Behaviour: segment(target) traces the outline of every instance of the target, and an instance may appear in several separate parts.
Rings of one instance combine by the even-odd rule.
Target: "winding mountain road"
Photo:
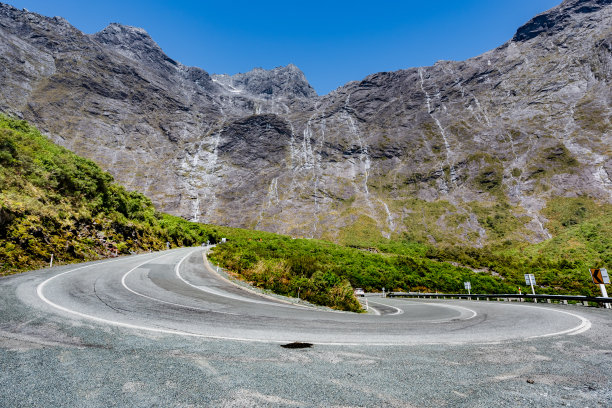
[[[368,297],[370,313],[360,314],[331,311],[289,302],[247,290],[221,277],[207,264],[204,248],[185,248],[84,264],[59,267],[0,279],[2,314],[0,318],[0,363],[14,371],[2,371],[2,383],[17,387],[9,393],[5,387],[0,393],[0,406],[63,406],[48,399],[52,396],[83,402],[81,406],[102,406],[108,402],[105,388],[113,389],[113,380],[91,379],[68,383],[67,390],[51,388],[51,393],[29,392],[39,398],[22,400],[15,397],[35,384],[54,384],[53,373],[65,376],[55,360],[70,350],[80,350],[79,377],[92,370],[92,361],[104,354],[118,365],[101,364],[110,372],[120,370],[122,397],[130,406],[170,403],[176,407],[189,394],[196,403],[284,406],[362,405],[361,401],[372,401],[379,405],[402,406],[421,392],[433,392],[430,386],[412,390],[408,399],[405,391],[394,390],[389,379],[411,381],[405,375],[418,361],[418,355],[437,355],[430,362],[440,367],[428,366],[418,372],[417,378],[440,378],[439,370],[459,352],[475,358],[459,364],[468,376],[495,368],[494,358],[486,364],[478,363],[484,349],[497,356],[512,352],[516,362],[524,361],[524,356],[534,355],[539,364],[555,363],[558,378],[567,369],[573,381],[581,375],[598,384],[587,398],[602,406],[612,401],[610,379],[593,374],[612,368],[611,333],[612,313],[599,309],[497,302],[411,300]],[[141,371],[150,372],[152,354],[158,353],[170,366],[201,365],[203,353],[207,355],[205,369],[212,369],[209,356],[223,354],[229,351],[233,357],[241,356],[238,371],[231,363],[224,377],[240,384],[219,395],[214,392],[194,397],[186,389],[170,400],[164,384],[152,376],[137,386],[154,390],[145,395],[125,391],[126,379]],[[379,388],[387,390],[376,396],[333,384],[348,373],[346,364],[362,365],[364,361],[377,365],[364,389]],[[299,390],[269,392],[270,371],[272,367],[290,378],[300,371],[303,383]],[[333,364],[344,367],[340,376],[304,374],[303,363],[323,367]],[[326,377],[334,392],[326,398],[308,391]],[[284,350],[277,346],[292,342],[312,343],[314,348],[305,350]],[[559,397],[542,398],[541,392],[526,401],[555,407]],[[530,373],[516,370],[508,377],[492,375],[497,385]],[[494,392],[473,398],[485,405],[502,398]],[[55,361],[50,367],[36,368],[36,360],[42,355]],[[80,397],[85,383],[99,392],[90,398]],[[28,373],[32,379],[24,384],[12,375]],[[136,361],[124,358],[126,348],[141,357]],[[468,394],[458,391],[440,401],[447,402]],[[544,358],[538,347],[547,347],[552,356]],[[439,405],[425,398],[416,406]],[[274,356],[261,366],[262,349],[265,355]],[[378,370],[388,371],[389,378],[380,377]],[[477,383],[471,386],[473,391],[480,391],[482,386]],[[577,391],[562,381],[573,396]],[[239,389],[251,390],[245,394],[234,394]],[[559,386],[548,377],[547,386]],[[263,382],[251,379],[266,376]],[[540,369],[540,375],[553,375]],[[175,357],[187,353],[190,357]]]
[[[103,324],[169,334],[249,341],[289,342],[296,341],[331,344],[399,344],[491,342],[565,334],[577,334],[589,329],[591,325],[589,320],[575,313],[526,305],[509,305],[492,302],[472,303],[469,307],[453,302],[438,303],[387,299],[370,300],[369,304],[374,313],[370,315],[324,311],[272,300],[232,285],[204,265],[202,249],[183,249],[166,253],[127,258],[77,267],[48,278],[28,290],[36,295],[32,302],[69,318],[90,320]]]

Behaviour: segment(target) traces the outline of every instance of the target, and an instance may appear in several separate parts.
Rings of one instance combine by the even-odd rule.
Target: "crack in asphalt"
[[[123,315],[125,315],[128,310],[126,309],[120,309],[113,306],[112,306],[101,298],[98,294],[96,288],[97,283],[100,278],[99,278],[94,281],[93,288],[94,293],[98,300],[111,309]]]

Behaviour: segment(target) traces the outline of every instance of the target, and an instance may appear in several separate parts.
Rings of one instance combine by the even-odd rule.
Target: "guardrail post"
[[[568,305],[568,301],[566,300],[562,300],[561,303],[565,305]]]

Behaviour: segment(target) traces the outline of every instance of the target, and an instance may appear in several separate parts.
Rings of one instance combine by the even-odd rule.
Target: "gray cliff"
[[[612,0],[569,0],[520,26],[513,38],[496,49],[466,61],[440,61],[433,66],[374,74],[319,97],[295,65],[232,75],[211,75],[199,68],[184,66],[168,57],[143,29],[114,24],[93,35],[85,35],[60,18],[48,18],[0,3],[0,110],[34,122],[56,142],[98,162],[123,184],[146,193],[161,210],[204,222],[261,229],[301,236],[349,241],[354,237],[399,236],[434,242],[460,242],[478,246],[500,239],[539,241],[549,237],[541,211],[551,197],[588,196],[602,202],[612,202]]]

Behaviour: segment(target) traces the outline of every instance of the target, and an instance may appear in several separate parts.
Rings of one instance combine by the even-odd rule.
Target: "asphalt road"
[[[572,306],[476,301],[410,300],[368,297],[369,314],[361,314],[327,311],[260,295],[231,284],[205,265],[202,248],[189,248],[48,269],[0,279],[0,407],[109,406],[403,406],[547,406],[612,407],[612,314],[609,310]],[[279,346],[294,342],[312,343],[311,348],[289,349]]]

